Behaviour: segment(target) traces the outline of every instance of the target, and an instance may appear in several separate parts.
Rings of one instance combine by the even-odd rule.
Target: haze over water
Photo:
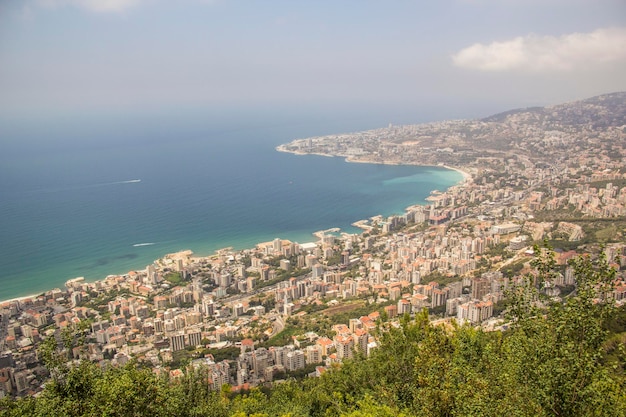
[[[109,124],[103,119],[50,124],[45,128],[16,125],[4,131],[13,138],[0,158],[0,300],[37,293],[63,285],[67,279],[80,276],[93,280],[142,268],[167,253],[191,248],[197,255],[207,255],[228,245],[241,249],[278,237],[300,242],[315,241],[312,232],[338,226],[344,231],[359,232],[349,224],[374,215],[401,213],[409,205],[420,203],[435,189],[443,190],[463,179],[459,173],[441,168],[346,163],[342,158],[292,155],[275,151],[275,146],[297,138],[375,128],[387,124],[382,120],[355,120],[348,117],[322,121],[313,117],[302,117],[296,122],[247,115],[239,121],[235,117],[221,122],[214,120],[166,125],[156,120],[153,124],[142,118]]]

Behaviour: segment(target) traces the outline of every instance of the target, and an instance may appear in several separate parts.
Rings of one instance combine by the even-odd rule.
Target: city
[[[612,290],[612,299],[623,305],[626,295],[626,93],[616,93],[575,103],[509,112],[478,121],[456,121],[407,126],[395,126],[371,131],[296,140],[277,149],[287,152],[345,157],[350,162],[449,166],[466,174],[463,182],[445,191],[432,191],[428,205],[408,207],[405,213],[387,217],[380,216],[354,221],[364,232],[350,235],[335,228],[317,232],[314,242],[298,243],[278,238],[245,250],[223,249],[208,257],[198,257],[188,250],[166,255],[144,269],[90,283],[81,278],[67,280],[65,288],[50,290],[39,296],[4,302],[1,306],[0,397],[36,395],[50,376],[42,362],[38,348],[50,339],[74,361],[86,360],[108,366],[122,366],[133,359],[175,379],[194,367],[207,369],[210,387],[217,392],[227,383],[236,391],[288,379],[319,375],[350,357],[367,356],[378,347],[380,333],[406,315],[414,316],[427,309],[435,325],[447,326],[454,322],[497,332],[505,327],[506,294],[532,273],[533,246],[547,240],[554,248],[559,275],[545,289],[547,295],[560,300],[576,289],[573,270],[568,261],[582,254],[596,255],[602,250],[618,271]]]

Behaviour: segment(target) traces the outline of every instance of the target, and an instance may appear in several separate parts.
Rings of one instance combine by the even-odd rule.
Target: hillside
[[[479,120],[456,120],[390,127],[366,131],[295,140],[279,148],[285,152],[314,153],[347,157],[351,160],[422,165],[438,163],[455,166],[473,166],[478,159],[486,155],[497,157],[510,156],[516,158],[530,158],[532,162],[552,162],[568,157],[570,150],[584,151],[603,145],[622,144],[626,139],[626,92],[616,92],[587,99],[548,107],[537,107],[507,111]]]
[[[220,392],[211,391],[203,369],[189,367],[184,374],[166,378],[133,364],[104,371],[88,361],[69,368],[57,362],[54,355],[48,356],[47,365],[55,370],[54,377],[40,397],[0,401],[0,415],[5,416],[241,416],[429,416],[503,416],[626,416],[626,380],[624,376],[625,356],[619,346],[624,340],[626,310],[615,310],[611,303],[593,303],[594,299],[602,294],[601,288],[615,275],[604,258],[594,261],[580,259],[575,265],[579,292],[567,300],[564,305],[555,304],[539,315],[531,300],[540,300],[540,295],[532,285],[512,298],[511,330],[490,333],[467,326],[434,326],[423,312],[413,320],[406,316],[395,326],[379,325],[381,345],[368,359],[357,357],[329,370],[319,378],[278,383],[273,388],[234,393],[225,385]],[[535,265],[541,279],[550,279],[550,255],[536,259]]]
[[[373,217],[356,222],[363,233],[340,233],[335,229],[317,232],[318,242],[302,245],[278,238],[244,250],[224,249],[203,258],[184,252],[168,255],[144,270],[91,283],[78,278],[36,297],[3,303],[0,376],[0,416],[353,416],[594,416],[626,416],[626,134],[623,122],[626,95],[618,93],[557,106],[509,111],[483,120],[443,122],[297,140],[279,149],[300,154],[319,153],[360,162],[407,164],[450,164],[465,171],[465,182],[430,195],[426,204],[408,207],[403,214]],[[166,280],[175,285],[152,285]]]

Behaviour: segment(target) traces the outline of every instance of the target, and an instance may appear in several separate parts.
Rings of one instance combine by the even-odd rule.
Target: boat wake
[[[43,189],[39,189],[24,191],[26,193],[51,193],[73,191],[86,189],[106,187],[117,185],[125,184],[140,183],[142,179],[130,179],[132,180],[117,181],[113,182],[101,183],[90,184],[84,185],[78,185],[67,187],[56,187]]]
[[[151,246],[156,244],[153,242],[146,242],[144,243],[139,243],[131,245],[134,247],[136,247]]]

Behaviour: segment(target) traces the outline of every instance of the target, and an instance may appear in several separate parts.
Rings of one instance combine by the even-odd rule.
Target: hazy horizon
[[[125,118],[178,120],[178,114],[195,113],[217,119],[241,112],[269,111],[284,112],[285,123],[297,123],[299,112],[319,113],[320,123],[332,122],[333,112],[364,120],[379,117],[390,123],[410,123],[456,118],[476,118],[515,108],[549,105],[626,89],[626,4],[618,0],[566,0],[532,1],[460,0],[431,3],[358,1],[309,3],[277,1],[184,0],[176,3],[162,0],[27,0],[20,2],[5,2],[0,5],[0,108],[4,123],[29,129],[33,122],[56,125],[100,119],[121,122]]]

